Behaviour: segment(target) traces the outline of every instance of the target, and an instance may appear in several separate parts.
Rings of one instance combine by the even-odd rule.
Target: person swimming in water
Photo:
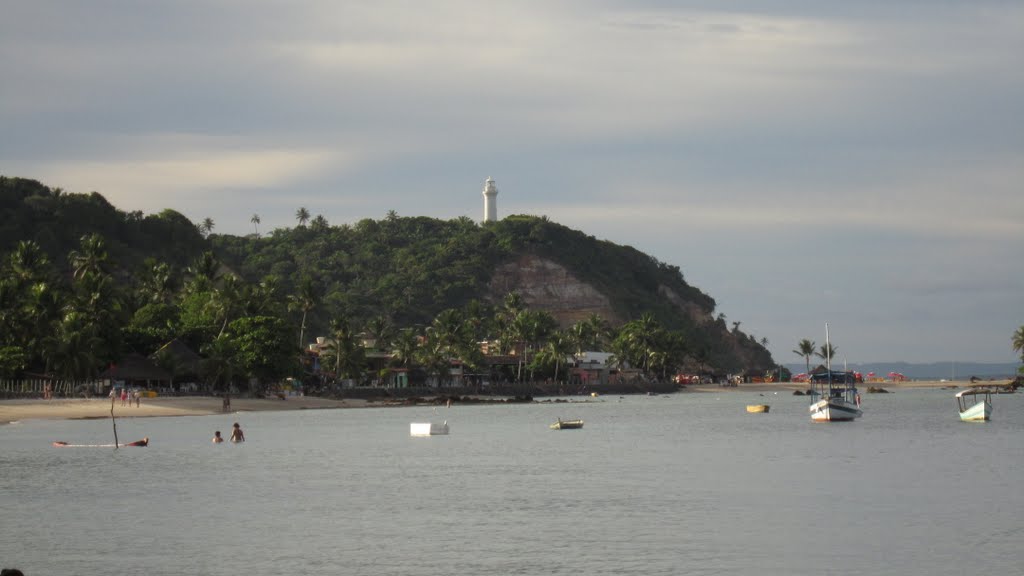
[[[244,433],[237,422],[233,424],[233,428],[230,439],[231,443],[237,443],[245,441]]]
[[[212,439],[212,443],[222,443],[224,440],[221,435],[221,433],[218,429],[218,431],[215,431],[214,437]]]

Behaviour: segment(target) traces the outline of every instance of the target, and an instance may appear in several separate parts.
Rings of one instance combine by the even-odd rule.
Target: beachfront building
[[[483,191],[484,201],[484,222],[497,222],[497,213],[496,198],[498,191],[492,178],[489,177],[485,182],[485,186]]]

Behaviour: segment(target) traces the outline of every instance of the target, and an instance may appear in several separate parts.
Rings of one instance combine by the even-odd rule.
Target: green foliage
[[[23,348],[16,346],[4,346],[0,348],[0,377],[9,378],[17,376],[27,365],[28,357]]]
[[[7,253],[20,241],[35,240],[51,262],[64,264],[68,253],[79,245],[81,238],[88,234],[97,234],[105,240],[110,260],[119,264],[115,276],[122,277],[124,272],[137,269],[148,256],[181,268],[206,244],[196,227],[183,216],[172,210],[166,210],[157,215],[143,216],[139,212],[126,213],[115,208],[102,196],[95,192],[88,194],[66,193],[59,189],[51,189],[34,180],[0,176],[0,254]],[[60,270],[70,274],[69,263]]]
[[[220,387],[241,385],[248,376],[267,382],[295,372],[299,349],[315,335],[333,335],[332,319],[346,325],[333,364],[338,376],[358,377],[366,368],[359,334],[372,334],[378,350],[396,353],[394,364],[410,367],[415,363],[444,380],[450,361],[456,358],[472,371],[485,366],[476,342],[500,339],[502,348],[522,352],[519,377],[526,378],[523,369],[564,378],[563,350],[613,349],[630,363],[664,375],[689,363],[720,371],[775,365],[763,344],[736,329],[728,331],[723,317],[707,322],[715,307],[714,299],[686,283],[678,267],[659,262],[633,248],[602,241],[539,217],[517,216],[479,226],[466,217],[449,220],[388,214],[384,220],[365,219],[353,225],[332,226],[321,216],[311,219],[304,207],[296,213],[297,226],[244,237],[214,234],[210,218],[197,225],[172,209],[151,215],[120,212],[98,194],[65,193],[29,179],[0,177],[0,349],[8,351],[0,370],[30,369],[86,377],[130,350],[147,355],[175,337],[205,356],[203,376]],[[615,328],[595,317],[562,332],[547,312],[528,309],[516,295],[492,294],[488,286],[496,268],[529,253],[552,260],[608,297],[617,316],[630,320],[615,336]]]
[[[256,379],[263,383],[276,381],[297,372],[297,351],[282,319],[264,316],[238,318],[230,323],[225,334],[229,339],[235,351],[235,361],[237,366],[245,375]]]
[[[1024,362],[1024,326],[1022,326],[1012,335],[1012,349],[1016,352],[1021,355],[1021,361]]]

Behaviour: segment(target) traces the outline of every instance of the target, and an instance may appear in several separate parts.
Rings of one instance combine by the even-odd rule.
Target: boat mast
[[[832,352],[830,344],[829,337],[828,323],[826,321],[825,325],[826,337],[826,362],[827,374],[829,390],[829,394],[831,394],[832,381],[831,370],[831,352]]]

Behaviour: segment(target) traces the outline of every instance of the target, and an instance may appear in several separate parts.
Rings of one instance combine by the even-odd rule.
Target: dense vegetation
[[[296,227],[242,237],[212,234],[213,222],[208,219],[196,225],[172,209],[150,216],[119,211],[98,194],[68,194],[31,180],[0,177],[0,267],[0,376],[14,376],[29,370],[72,379],[90,378],[128,351],[148,355],[176,337],[204,356],[201,379],[218,386],[302,375],[299,350],[316,335],[329,337],[322,359],[328,378],[376,379],[365,356],[372,349],[391,357],[391,365],[413,367],[442,381],[453,358],[472,370],[487,370],[477,342],[499,341],[502,352],[516,352],[522,363],[509,378],[565,377],[564,355],[581,349],[611,350],[621,363],[645,370],[652,377],[665,377],[679,370],[718,372],[773,368],[769,353],[753,337],[725,327],[724,316],[698,324],[694,315],[660,297],[659,287],[668,287],[708,319],[714,311],[714,300],[686,283],[680,271],[631,248],[600,241],[542,218],[518,216],[481,226],[464,217],[447,221],[389,213],[383,220],[336,226],[299,208]],[[517,294],[489,295],[487,287],[496,267],[526,252],[554,260],[607,296],[625,324],[611,327],[598,316],[562,328],[544,310],[531,310]],[[177,372],[172,358],[158,358],[170,372]]]

